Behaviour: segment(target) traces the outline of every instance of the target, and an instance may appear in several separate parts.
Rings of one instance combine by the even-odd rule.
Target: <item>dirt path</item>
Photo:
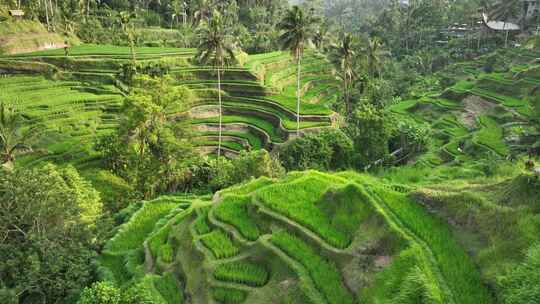
[[[476,124],[477,118],[490,110],[496,106],[495,104],[484,99],[474,95],[470,95],[462,101],[464,106],[464,110],[459,117],[460,122],[469,128],[475,128]]]

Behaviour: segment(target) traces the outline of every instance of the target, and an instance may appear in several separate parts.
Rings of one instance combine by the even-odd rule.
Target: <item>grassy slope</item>
[[[55,73],[54,80],[40,76],[22,76],[3,78],[0,83],[5,89],[1,93],[0,98],[17,107],[32,118],[32,123],[43,122],[47,127],[47,138],[54,139],[54,143],[45,141],[39,144],[39,152],[19,160],[23,163],[31,165],[43,160],[69,161],[79,167],[94,166],[100,156],[94,151],[93,143],[98,138],[114,131],[117,126],[119,107],[122,101],[120,93],[124,88],[119,84],[117,89],[114,84],[121,65],[131,57],[129,47],[85,44],[71,47],[69,60],[64,59],[64,50],[46,50],[12,56],[2,56],[2,66],[49,74]],[[258,128],[258,132],[234,131],[225,133],[234,140],[225,141],[224,146],[236,152],[247,148],[238,143],[247,140],[253,150],[269,146],[264,133],[269,134],[271,142],[282,143],[288,139],[288,131],[296,128],[294,91],[289,84],[281,93],[266,96],[268,89],[256,80],[254,65],[269,64],[266,68],[270,74],[279,71],[279,66],[272,66],[277,61],[288,60],[289,54],[280,53],[276,58],[273,54],[253,56],[245,68],[233,67],[224,76],[224,87],[227,98],[227,109],[231,114],[226,116],[226,123],[241,123]],[[138,47],[136,53],[141,62],[152,62],[156,60],[172,66],[171,71],[178,79],[178,85],[187,84],[196,87],[197,94],[202,94],[207,104],[216,104],[215,88],[216,84],[211,69],[190,64],[186,60],[194,55],[194,49],[151,47]],[[315,114],[321,116],[301,121],[301,128],[311,128],[328,127],[332,123],[328,115],[332,113],[325,105],[313,103],[307,100],[302,107],[302,115]],[[194,120],[196,124],[215,124],[217,117]],[[216,146],[215,140],[207,138],[198,142],[199,146]],[[311,80],[320,71],[316,69],[305,76]],[[215,130],[203,131],[202,136],[215,136]],[[286,79],[292,76],[285,72]]]
[[[531,103],[533,89],[540,85],[540,79],[530,76],[535,73],[535,66],[531,63],[540,55],[539,51],[520,49],[504,49],[471,62],[452,65],[434,75],[442,81],[454,83],[450,87],[429,96],[404,101],[390,107],[389,111],[403,119],[407,119],[431,125],[434,132],[433,141],[428,152],[417,160],[424,165],[435,167],[444,164],[458,164],[493,158],[501,158],[526,152],[527,145],[508,141],[508,139],[527,133],[534,133],[534,127]],[[483,66],[489,57],[495,59],[494,71],[489,74],[484,71]],[[519,124],[519,129],[512,126]]]
[[[8,20],[0,23],[0,55],[5,54],[11,54],[26,53],[47,48],[54,47],[58,48],[63,46],[65,39],[60,35],[56,33],[49,33],[41,23],[30,20],[24,20],[14,21],[8,18]],[[77,39],[70,38],[70,44],[78,43]]]
[[[191,205],[197,216],[182,217],[180,226],[172,225],[160,239],[175,251],[179,244],[171,241],[178,235],[189,233],[195,242],[191,250],[183,246],[183,255],[200,255],[205,262],[202,275],[207,277],[207,281],[185,275],[184,271],[193,267],[185,259],[174,271],[178,277],[185,277],[186,283],[208,297],[231,300],[235,303],[268,303],[269,293],[277,292],[276,282],[293,278],[288,294],[275,303],[286,303],[285,298],[308,298],[315,303],[354,303],[358,300],[368,303],[403,301],[400,303],[492,303],[489,295],[474,264],[451,233],[448,225],[428,213],[406,194],[392,190],[392,185],[378,179],[350,172],[332,175],[311,171],[292,173],[279,180],[261,179],[220,192],[221,201],[217,204],[201,204],[194,198]],[[353,275],[347,272],[351,252],[363,252],[373,258],[362,262],[362,268]],[[325,242],[325,238],[338,232],[350,239],[337,247]],[[374,266],[374,258],[388,254],[393,262],[382,271]],[[121,260],[102,259],[102,266],[117,272],[122,268]],[[129,245],[130,250],[142,250],[145,234],[133,232],[140,236],[129,237],[139,243],[136,247]],[[407,298],[407,290],[425,294],[426,298]],[[360,285],[349,285],[348,281],[362,277],[367,281]],[[157,275],[170,270],[167,264],[158,264]],[[271,202],[278,214],[262,209],[261,200],[264,206]],[[123,237],[117,236],[105,248],[113,248]],[[140,266],[149,264],[148,256],[137,262]],[[134,225],[130,222],[120,231],[128,231]],[[156,237],[163,228],[153,228]],[[411,286],[411,276],[419,277]],[[138,267],[127,262],[128,269]],[[156,227],[166,227],[161,220]],[[140,223],[138,215],[131,220]],[[132,279],[138,281],[142,274]]]

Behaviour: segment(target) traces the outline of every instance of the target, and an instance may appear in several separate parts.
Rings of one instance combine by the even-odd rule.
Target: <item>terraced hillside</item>
[[[540,82],[540,51],[521,49],[506,49],[480,58],[474,61],[453,65],[436,75],[443,84],[448,83],[453,84],[442,92],[437,90],[425,93],[419,98],[402,102],[391,107],[390,111],[399,115],[404,119],[413,119],[421,123],[430,124],[435,131],[435,137],[429,152],[420,159],[420,163],[433,167],[445,164],[457,164],[484,158],[507,158],[525,152],[530,148],[538,134],[530,120],[534,115],[531,102],[534,98],[538,98]]]
[[[250,56],[244,68],[235,67],[226,69],[223,79],[222,88],[225,94],[223,98],[224,108],[224,117],[225,153],[235,154],[244,149],[272,149],[275,144],[282,144],[296,134],[296,98],[295,69],[291,69],[290,56],[282,51],[268,54]],[[312,52],[304,63],[303,102],[301,109],[301,130],[307,131],[332,125],[332,112],[329,106],[337,92],[332,90],[339,86],[333,78],[328,78],[328,65],[321,56]],[[196,107],[191,110],[200,135],[202,145],[211,151],[216,148],[218,135],[217,78],[211,67],[191,67],[173,70],[180,85],[185,85],[198,92],[199,98]]]
[[[402,186],[385,183],[378,179],[353,173],[326,174],[311,171],[290,173],[281,180],[259,179],[219,192],[213,197],[164,197],[145,203],[107,244],[99,262],[102,279],[112,281],[121,286],[144,286],[165,303],[370,303],[395,303],[402,300],[423,303],[492,303],[491,298],[470,258],[458,244],[446,224],[430,215],[407,195],[408,190]]]
[[[98,45],[82,45],[69,49],[69,57],[65,57],[64,50],[51,50],[11,56],[0,56],[0,72],[5,74],[0,79],[1,92],[0,99],[8,103],[16,103],[32,123],[44,123],[50,139],[54,139],[55,145],[44,142],[40,152],[23,161],[29,162],[44,158],[66,161],[75,160],[76,165],[83,165],[96,158],[91,145],[84,145],[91,138],[95,139],[114,130],[118,122],[118,110],[126,93],[129,89],[121,80],[122,66],[131,59],[130,48]],[[288,53],[278,52],[267,54],[250,56],[243,67],[230,67],[224,72],[222,86],[224,106],[224,142],[223,149],[226,155],[232,156],[243,150],[266,148],[271,150],[274,145],[284,143],[296,132],[296,119],[295,75]],[[217,91],[217,78],[212,68],[196,65],[192,61],[195,51],[191,49],[157,48],[137,48],[136,55],[139,63],[149,69],[155,66],[166,67],[166,71],[174,78],[176,85],[186,86],[197,93],[198,99],[191,112],[198,134],[198,144],[203,152],[212,153],[217,149],[218,124]],[[330,76],[329,66],[320,55],[311,52],[304,63],[303,103],[301,109],[301,131],[314,130],[332,125],[332,111],[328,108],[336,97],[337,82]]]

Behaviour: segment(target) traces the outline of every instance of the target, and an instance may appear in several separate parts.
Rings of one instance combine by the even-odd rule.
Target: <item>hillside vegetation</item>
[[[0,20],[0,54],[12,54],[27,53],[42,50],[63,48],[66,40],[61,34],[48,32],[45,27],[39,22],[28,20],[13,20],[9,17],[5,16],[7,20],[3,21]],[[79,43],[77,38],[71,37],[68,40],[70,44],[75,44]]]
[[[43,142],[42,152],[20,161],[33,163],[44,159],[71,160],[78,166],[94,159],[96,155],[92,146],[84,146],[85,142],[93,143],[97,138],[109,134],[116,128],[118,121],[118,112],[126,87],[121,78],[122,65],[129,63],[129,47],[82,45],[70,48],[70,58],[64,58],[64,50],[43,51],[26,54],[0,57],[0,70],[35,74],[22,76],[14,75],[0,79],[3,88],[0,97],[19,108],[32,123],[46,126],[42,131],[50,135],[42,138],[55,138],[53,146]],[[227,155],[235,155],[244,150],[272,149],[274,145],[286,142],[296,128],[294,69],[282,69],[290,63],[290,56],[282,51],[268,54],[249,56],[244,67],[230,67],[225,70],[222,84],[224,107],[224,145]],[[199,137],[198,144],[205,153],[212,153],[217,146],[217,82],[211,68],[190,63],[195,51],[191,49],[161,48],[137,48],[136,53],[143,69],[156,68],[172,77],[175,86],[184,86],[192,90],[198,97],[190,112]],[[324,74],[324,59],[314,53],[304,63],[306,76],[303,83],[305,100],[301,108],[301,129],[306,130],[332,126],[330,106],[336,96],[333,78]],[[54,97],[54,103],[49,102]]]
[[[310,171],[290,173],[280,180],[259,179],[218,192],[214,197],[166,197],[143,203],[142,207],[108,244],[100,261],[102,277],[124,287],[146,281],[151,277],[176,277],[177,292],[195,303],[370,303],[491,303],[495,301],[486,283],[491,279],[494,285],[504,265],[515,263],[519,256],[510,255],[505,244],[516,247],[511,252],[521,252],[529,244],[538,240],[538,236],[520,242],[498,239],[504,235],[524,236],[522,224],[509,231],[497,232],[496,224],[483,217],[493,212],[517,212],[512,218],[522,222],[518,215],[524,212],[521,208],[535,208],[531,201],[539,199],[538,193],[530,194],[535,198],[516,205],[489,195],[492,187],[499,189],[509,198],[518,193],[525,177],[518,176],[513,179],[470,180],[443,186],[424,186],[407,190],[400,185],[384,180],[350,172],[331,174]],[[426,204],[433,210],[444,209],[454,224],[449,225],[443,218],[429,213],[421,204]],[[496,239],[503,247],[493,247],[495,239],[489,239],[486,243],[476,243],[477,233],[485,233]],[[468,216],[464,208],[475,208],[468,193],[484,206]],[[461,238],[471,227],[480,227],[467,238]],[[484,259],[495,250],[499,260]],[[464,190],[462,186],[472,181],[475,189]],[[172,303],[167,294],[161,294],[168,303]],[[472,258],[466,252],[473,252]]]
[[[199,0],[195,1],[61,0],[0,0],[0,304],[531,304],[540,304],[540,22],[534,1],[513,0],[395,1],[355,0],[307,1]],[[515,30],[494,30],[489,24],[510,24]],[[7,8],[24,10],[24,16],[10,17]]]

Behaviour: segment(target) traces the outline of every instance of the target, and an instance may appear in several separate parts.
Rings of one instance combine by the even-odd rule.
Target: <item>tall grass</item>
[[[272,234],[271,242],[281,249],[289,256],[304,266],[308,270],[309,274],[317,288],[318,288],[330,304],[350,304],[354,303],[353,297],[344,284],[340,272],[335,264],[331,261],[320,256],[318,251],[307,244],[299,238],[292,235],[285,231],[281,231]]]
[[[252,194],[253,192],[261,189],[269,185],[273,184],[273,181],[266,177],[262,177],[260,178],[251,180],[245,183],[234,186],[220,191],[219,194],[223,196],[230,194],[241,196]]]
[[[197,233],[197,234],[201,235],[206,234],[211,232],[211,228],[208,224],[208,220],[207,218],[209,210],[208,208],[202,208],[198,210],[198,215],[194,223],[194,227]]]
[[[259,287],[264,286],[267,282],[269,278],[269,274],[267,270],[263,267],[256,264],[251,263],[247,262],[233,262],[235,263],[222,264],[217,267],[214,273],[215,278],[221,281],[231,282],[236,283],[243,284],[255,287]]]
[[[158,254],[159,259],[165,263],[172,263],[174,260],[174,250],[171,244],[167,243],[162,245],[159,250],[159,256]]]
[[[504,132],[502,128],[498,125],[496,121],[491,118],[487,116],[481,116],[478,121],[481,127],[481,129],[475,133],[474,138],[475,142],[479,144],[487,147],[502,156],[506,156],[509,152],[508,146],[504,143]]]
[[[354,199],[354,187],[328,192],[331,188],[340,186],[341,180],[332,180],[332,176],[318,176],[311,173],[291,182],[273,185],[265,188],[256,193],[256,197],[264,204],[273,210],[288,217],[313,231],[330,244],[338,248],[346,248],[351,243],[355,230],[363,216],[361,203]],[[333,195],[338,197],[343,196],[344,199],[340,199],[335,203]]]
[[[105,246],[105,250],[113,252],[124,252],[138,248],[153,230],[156,222],[169,213],[174,208],[178,205],[178,202],[166,199],[157,199],[157,200],[144,203],[143,207],[134,214],[130,221],[122,226],[119,231]]]
[[[216,287],[212,287],[212,295],[213,299],[220,303],[225,304],[235,304],[244,303],[247,297],[247,292],[240,290],[230,288]]]
[[[251,241],[254,241],[258,239],[260,235],[260,230],[256,223],[253,221],[248,212],[248,207],[251,202],[251,196],[238,196],[228,195],[223,198],[223,200],[214,210],[214,214],[218,220],[234,226],[242,235],[242,236]]]
[[[421,248],[414,245],[399,253],[394,259],[390,265],[377,274],[369,287],[363,289],[363,293],[359,296],[359,302],[368,304],[385,303],[406,304],[429,303],[443,303],[438,284],[436,279],[432,277],[431,273],[418,257],[422,255]]]
[[[184,293],[180,285],[175,277],[172,273],[169,272],[154,280],[154,285],[157,290],[165,300],[166,300],[167,304],[181,304],[185,303]]]
[[[432,252],[443,277],[454,296],[456,303],[463,304],[484,304],[493,303],[493,300],[487,289],[482,283],[481,277],[476,267],[470,258],[464,250],[457,242],[447,224],[439,219],[430,215],[422,206],[405,195],[377,187],[370,187],[371,191],[375,194],[389,207],[410,230],[427,244]]]
[[[211,232],[201,237],[202,243],[211,251],[215,258],[220,259],[232,257],[238,254],[239,248],[235,246],[229,235],[222,231],[218,229]]]

